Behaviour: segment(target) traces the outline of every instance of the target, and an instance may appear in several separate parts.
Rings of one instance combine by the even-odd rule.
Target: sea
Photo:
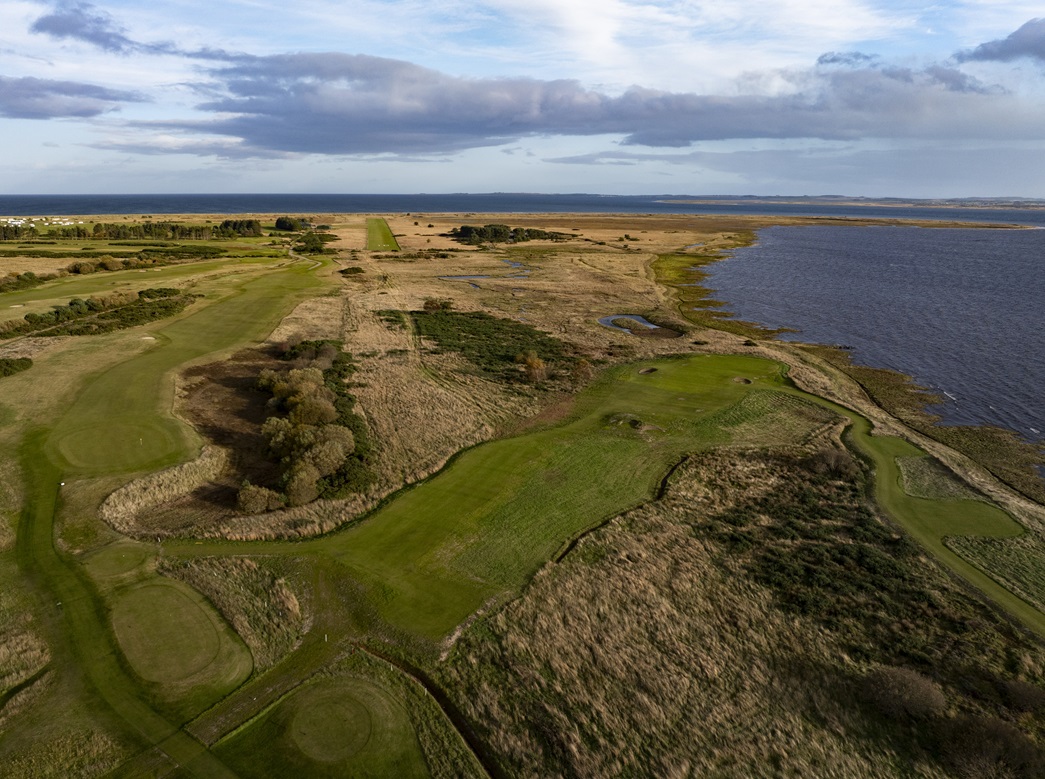
[[[797,329],[794,339],[847,346],[858,363],[898,370],[942,394],[946,401],[936,410],[947,424],[988,424],[1009,427],[1030,440],[1045,439],[1045,241],[1045,209],[860,205],[823,202],[745,202],[683,195],[629,196],[584,194],[466,193],[458,194],[248,194],[0,195],[0,216],[48,216],[134,213],[146,218],[179,213],[291,213],[599,213],[870,217],[1014,224],[1038,229],[1021,230],[835,226],[775,227],[760,230],[757,243],[710,267],[710,284],[738,318]]]
[[[585,194],[488,193],[482,194],[230,194],[0,195],[0,216],[55,216],[106,214],[137,214],[143,216],[186,213],[211,214],[272,213],[300,214],[351,213],[596,213],[663,214],[731,214],[900,218],[996,222],[1045,226],[1045,208],[915,207],[835,204],[827,202],[720,202],[721,198],[702,198],[685,195],[632,196]]]
[[[705,268],[710,273],[705,283],[738,319],[798,330],[781,338],[844,346],[858,363],[900,371],[944,397],[944,402],[930,410],[941,415],[943,424],[992,425],[1011,428],[1030,441],[1045,441],[1045,229],[1022,230],[926,228],[885,226],[865,227],[814,226],[810,227],[772,227],[759,231],[756,245],[734,251],[729,258]]]

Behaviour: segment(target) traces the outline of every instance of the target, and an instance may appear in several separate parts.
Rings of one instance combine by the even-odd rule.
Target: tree
[[[301,242],[301,250],[306,253],[311,254],[318,254],[324,251],[322,238],[317,233],[313,232],[306,233]]]

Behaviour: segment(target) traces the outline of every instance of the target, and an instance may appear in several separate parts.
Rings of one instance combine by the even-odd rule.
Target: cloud
[[[970,51],[961,52],[955,57],[960,61],[1001,61],[1006,62],[1025,57],[1045,62],[1045,18],[1031,19],[1006,38],[983,43]]]
[[[219,118],[152,124],[153,129],[236,138],[241,154],[311,153],[340,155],[393,154],[436,154],[515,142],[527,137],[619,135],[625,144],[682,148],[701,141],[739,139],[983,138],[987,137],[1040,138],[1045,132],[1045,116],[1039,107],[1024,109],[1013,96],[982,83],[955,68],[937,64],[923,69],[860,66],[863,57],[826,55],[829,66],[775,74],[788,87],[778,94],[721,95],[669,92],[633,87],[616,97],[583,86],[575,80],[477,79],[456,77],[400,60],[335,53],[303,53],[241,58],[211,69],[206,101],[196,107]],[[832,67],[839,61],[851,66]]]
[[[88,2],[64,3],[58,4],[54,11],[39,18],[30,26],[30,32],[47,35],[57,39],[70,39],[82,41],[110,53],[129,55],[136,53],[158,55],[171,55],[195,59],[219,61],[237,61],[245,55],[207,48],[192,50],[183,49],[170,42],[147,43],[130,38],[112,16]]]
[[[127,53],[140,49],[140,45],[127,37],[121,27],[106,12],[96,11],[92,3],[77,3],[61,4],[54,11],[39,18],[30,27],[31,32],[45,34],[58,39],[74,39],[84,41],[107,51],[117,53]]]
[[[145,102],[146,98],[136,93],[109,89],[94,85],[75,82],[40,79],[31,77],[15,78],[0,76],[0,116],[25,119],[78,118],[89,118],[118,109],[122,102]]]
[[[817,65],[822,66],[828,66],[835,65],[853,67],[863,67],[868,66],[874,63],[879,59],[875,56],[866,54],[859,52],[829,52],[820,56],[817,60]]]

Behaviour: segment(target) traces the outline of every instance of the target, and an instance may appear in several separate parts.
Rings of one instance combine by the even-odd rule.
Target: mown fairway
[[[782,366],[759,358],[711,356],[619,368],[581,396],[574,419],[564,425],[482,445],[459,456],[450,468],[429,481],[406,492],[361,525],[300,547],[332,555],[348,569],[347,573],[365,583],[379,614],[397,627],[437,641],[493,595],[512,593],[581,531],[649,498],[672,463],[685,453],[730,440],[730,433],[713,416],[753,391],[784,386]],[[657,367],[655,372],[640,373],[644,367]],[[811,432],[808,424],[795,437]]]
[[[399,251],[400,247],[389,226],[384,218],[369,218],[367,221],[367,249],[370,251]]]
[[[995,506],[977,500],[965,499],[931,499],[911,496],[904,491],[898,459],[924,457],[926,452],[897,436],[871,436],[871,424],[866,418],[835,404],[816,397],[815,401],[850,419],[852,440],[858,450],[872,461],[875,469],[874,490],[877,504],[942,563],[983,592],[992,600],[1041,636],[1045,636],[1045,613],[1039,610],[980,568],[957,554],[945,544],[945,539],[966,536],[1001,539],[1020,537],[1026,530],[1008,514]]]

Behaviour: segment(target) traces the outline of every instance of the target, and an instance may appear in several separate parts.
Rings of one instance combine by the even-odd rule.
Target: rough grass
[[[274,572],[270,564],[245,558],[202,558],[193,560],[161,562],[159,573],[183,581],[205,596],[248,646],[254,659],[254,670],[259,673],[269,668],[298,645],[311,623],[311,615],[302,607],[302,599],[288,580]]]
[[[965,593],[867,509],[860,482],[807,470],[796,454],[718,453],[703,454],[675,472],[666,498],[626,514],[583,540],[563,562],[545,567],[518,601],[479,623],[457,643],[443,672],[457,699],[499,755],[506,773],[515,776],[952,776],[963,771],[940,744],[954,713],[999,718],[1038,738],[1043,725],[1040,714],[1028,719],[1005,693],[1015,681],[1041,688],[1043,667],[1040,647]],[[891,719],[861,700],[864,675],[882,666],[915,669],[945,690],[948,709],[930,723]],[[790,559],[844,560],[843,568],[802,568],[792,577],[770,576],[769,562],[780,553]],[[984,770],[1008,770],[1002,759],[983,763]],[[738,522],[739,512],[757,506],[749,521]],[[816,496],[806,507],[805,490]]]
[[[116,529],[126,532],[134,530],[132,521],[135,516],[145,511],[159,507],[189,493],[218,477],[229,464],[229,452],[221,447],[210,445],[204,447],[199,456],[194,460],[141,477],[112,492],[105,500],[100,509],[100,515]]]
[[[965,483],[947,467],[933,457],[897,457],[897,464],[900,470],[903,490],[910,496],[935,500],[988,500],[985,496]]]
[[[1036,535],[1028,534],[1017,538],[1001,539],[974,537],[950,537],[945,540],[947,547],[974,565],[1009,590],[1025,600],[1040,611],[1045,612],[1045,543]]]

